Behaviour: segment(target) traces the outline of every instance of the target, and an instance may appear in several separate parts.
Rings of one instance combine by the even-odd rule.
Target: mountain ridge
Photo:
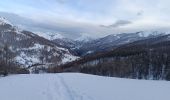
[[[69,49],[62,47],[56,43],[53,42],[37,35],[31,32],[23,30],[20,30],[16,27],[12,25],[6,20],[3,18],[1,18],[0,23],[3,23],[1,24],[0,25],[0,40],[2,48],[3,50],[3,47],[7,46],[14,55],[13,59],[16,63],[25,67],[29,67],[34,65],[37,64],[45,64],[46,68],[48,65],[49,64],[58,64],[56,65],[62,64],[76,59],[79,57],[74,56],[70,51]],[[41,67],[43,67],[42,65]]]

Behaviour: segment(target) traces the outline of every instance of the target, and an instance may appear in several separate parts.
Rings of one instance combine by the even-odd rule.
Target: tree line
[[[170,41],[159,41],[159,39],[153,39],[141,41],[140,41],[124,45],[117,48],[111,51],[104,53],[100,53],[88,56],[86,56],[83,58],[79,60],[52,68],[49,68],[49,72],[77,72],[86,73],[90,74],[106,76],[117,77],[125,78],[142,79],[163,80],[170,80]],[[155,42],[158,41],[160,42]]]
[[[4,46],[0,48],[0,77],[1,75],[5,76],[9,74],[26,74],[30,72],[26,69],[22,67],[14,61],[15,55],[16,57],[15,53],[11,52],[13,51],[11,50],[9,45],[5,44]]]

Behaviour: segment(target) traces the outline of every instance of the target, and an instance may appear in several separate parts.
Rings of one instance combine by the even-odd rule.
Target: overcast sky
[[[31,19],[38,23],[45,24],[54,27],[51,29],[57,29],[54,31],[61,31],[71,35],[75,35],[78,33],[85,34],[89,35],[93,37],[98,37],[103,36],[108,34],[112,34],[124,32],[131,32],[147,30],[169,30],[170,26],[170,0],[2,0],[0,4],[0,11],[3,12],[13,13],[23,17]]]

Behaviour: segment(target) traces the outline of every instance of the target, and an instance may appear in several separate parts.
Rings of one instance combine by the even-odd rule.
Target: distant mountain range
[[[111,50],[114,48],[124,44],[130,43],[138,40],[142,40],[144,39],[151,38],[164,35],[169,33],[160,32],[156,31],[152,32],[147,32],[142,31],[134,33],[129,33],[115,34],[107,36],[102,38],[87,42],[88,43],[83,44],[80,48],[76,49],[75,50],[81,55],[85,55],[90,53],[103,52]]]
[[[109,51],[121,45],[122,45],[134,42],[135,41],[146,39],[162,36],[168,34],[169,34],[169,32],[165,32],[153,31],[149,32],[143,31],[138,31],[140,32],[130,33],[125,33],[109,35],[105,37],[97,39],[91,39],[88,37],[84,37],[84,40],[81,36],[81,40],[83,41],[78,40],[64,39],[65,38],[61,39],[55,39],[54,42],[56,42],[62,45],[67,47],[71,50],[77,53],[78,56],[83,56],[88,55],[93,53]]]
[[[25,68],[27,68],[32,72],[38,71],[44,69],[52,68],[58,66],[57,69],[63,66],[59,71],[72,71],[88,73],[101,75],[118,76],[136,78],[148,78],[146,79],[153,78],[158,79],[168,77],[169,71],[169,50],[170,39],[169,32],[150,31],[141,31],[133,33],[127,33],[115,34],[109,35],[105,37],[96,39],[91,39],[89,36],[83,35],[78,39],[73,40],[65,37],[58,33],[46,32],[48,33],[40,32],[32,32],[20,29],[20,28],[13,25],[7,20],[1,16],[0,19],[0,56],[3,60],[5,55],[7,59],[16,63]],[[150,70],[156,71],[160,72],[154,75]],[[157,69],[152,69],[151,66],[158,66]],[[127,74],[131,72],[136,76]],[[140,64],[144,69],[139,69]],[[122,75],[118,72],[127,73]],[[130,66],[126,70],[125,66]],[[141,70],[142,74],[138,75]],[[137,73],[133,70],[137,70],[138,74]],[[165,71],[162,70],[167,70],[165,76]],[[117,68],[121,66],[122,69]],[[160,61],[160,64],[156,63]],[[56,72],[56,69],[52,70]],[[126,72],[121,72],[125,70]],[[150,76],[155,75],[157,76]]]
[[[97,53],[92,54],[85,56],[79,60],[68,63],[60,66],[63,70],[58,70],[54,69],[50,71],[54,72],[58,72],[56,71],[63,72],[67,71],[70,72],[79,72],[98,75],[107,76],[120,77],[125,78],[142,79],[163,80],[170,80],[170,34],[165,35],[161,34],[160,34],[155,36],[155,35],[148,38],[137,40],[136,41],[120,45],[116,47],[115,47],[111,50],[103,52]]]

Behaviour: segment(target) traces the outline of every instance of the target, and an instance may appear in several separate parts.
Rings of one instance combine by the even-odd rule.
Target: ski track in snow
[[[64,89],[66,94],[64,94],[65,96],[67,93],[67,97],[69,97],[69,99],[67,100],[93,100],[92,97],[88,96],[87,95],[83,93],[81,94],[82,93],[77,93],[70,88],[64,80],[64,78],[60,75],[57,76],[60,81],[63,88]]]
[[[45,77],[42,76],[44,75],[38,75],[41,77],[34,77],[37,75],[33,75],[34,78],[31,79],[32,80],[30,84],[30,79],[24,75],[20,77],[19,76],[16,80],[12,78],[17,76],[14,75],[5,77],[0,79],[0,84],[3,85],[1,89],[5,91],[0,91],[0,97],[2,93],[2,96],[3,100],[9,100],[9,96],[8,93],[13,95],[11,96],[13,99],[14,100],[30,100],[31,97],[31,100],[40,100],[38,99],[45,100],[93,100],[88,96],[82,93],[77,93],[70,88],[68,86],[63,77],[58,74],[59,75],[48,75]],[[4,80],[8,82],[9,83],[4,82]],[[21,81],[21,83],[17,83]],[[16,85],[16,87],[12,87]],[[10,82],[7,81],[11,80],[10,81]],[[18,96],[21,95],[23,96]],[[24,84],[26,85],[23,85]],[[13,88],[10,88],[11,87]],[[24,88],[21,88],[22,87]],[[6,89],[7,88],[9,89]]]
[[[170,85],[168,81],[152,81],[138,80],[126,79],[114,78],[97,76],[77,73],[65,73],[61,74],[43,74],[17,75],[13,75],[5,77],[0,77],[0,100],[115,100],[165,100],[169,100],[170,97],[169,92]]]
[[[65,82],[63,77],[59,75],[55,75],[57,76],[45,77],[44,76],[44,81],[45,79],[47,83],[45,83],[45,86],[47,87],[41,87],[44,88],[42,92],[41,90],[41,96],[42,94],[45,98],[42,99],[46,100],[93,100],[92,98],[82,93],[81,95],[81,93],[77,93],[69,88],[66,82]]]

